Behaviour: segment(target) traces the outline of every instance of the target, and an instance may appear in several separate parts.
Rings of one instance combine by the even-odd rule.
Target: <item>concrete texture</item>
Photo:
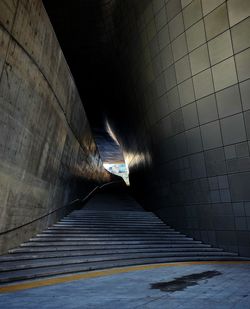
[[[157,269],[133,271],[113,275],[111,274],[103,276],[99,274],[100,277],[35,288],[16,292],[11,292],[4,294],[0,294],[0,302],[1,308],[6,309],[24,308],[26,309],[33,308],[37,306],[42,309],[59,308],[75,309],[80,308],[135,308],[184,308],[188,309],[195,308],[235,309],[250,308],[250,289],[249,285],[250,275],[250,266],[242,264],[229,264],[225,265],[216,263],[211,265],[183,265],[166,267],[162,267]],[[208,271],[215,271],[219,273],[217,276],[203,280],[196,281],[196,285],[186,287],[182,290],[177,290],[181,287],[178,284],[173,287],[173,292],[167,292],[156,289],[152,289],[152,284],[163,282],[169,282],[181,277],[189,275],[199,274]]]
[[[110,175],[104,171],[100,157],[94,141],[84,109],[72,76],[59,45],[41,0],[14,0],[10,1],[0,0],[0,118],[1,132],[0,155],[0,232],[10,229],[30,221],[52,210],[64,205],[77,197],[83,197],[96,183],[110,181]],[[16,246],[52,222],[58,219],[61,213],[45,219],[20,231],[0,237],[0,252]]]

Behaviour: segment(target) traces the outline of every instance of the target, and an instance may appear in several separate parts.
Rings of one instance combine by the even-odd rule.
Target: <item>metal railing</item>
[[[72,209],[77,208],[77,205],[82,205],[87,202],[88,199],[92,196],[98,191],[102,189],[107,186],[114,184],[122,183],[124,181],[111,181],[113,182],[109,182],[100,186],[97,186],[91,191],[82,199],[76,199],[69,203],[61,207],[55,209],[39,217],[21,225],[2,232],[0,232],[0,236],[4,235],[24,227],[30,225],[47,217],[56,212],[65,208],[69,208],[69,210]]]

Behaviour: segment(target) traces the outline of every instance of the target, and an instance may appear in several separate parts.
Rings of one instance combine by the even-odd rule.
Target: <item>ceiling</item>
[[[103,22],[105,6],[110,1],[96,0],[76,0],[72,1],[60,0],[43,0],[44,5],[52,23],[62,49],[73,75],[85,109],[102,158],[104,162],[119,162],[123,160],[123,156],[120,147],[110,136],[106,128],[106,121],[109,116],[109,112],[113,113],[115,108],[121,108],[114,104],[119,99],[120,93],[115,66],[113,61],[114,55],[114,49],[111,48],[110,39],[110,30],[106,31],[106,23]]]

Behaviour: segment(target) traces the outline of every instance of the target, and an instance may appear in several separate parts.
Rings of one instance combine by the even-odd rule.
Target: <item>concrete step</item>
[[[63,219],[58,222],[66,223],[65,222],[71,223],[82,224],[88,223],[86,224],[95,224],[93,225],[100,224],[124,224],[131,225],[129,224],[138,225],[148,224],[153,225],[151,224],[157,225],[161,224],[165,225],[162,221],[158,220],[133,220],[135,221],[129,220],[117,220],[99,219],[87,220],[89,219],[83,220],[84,219],[78,220],[68,219],[67,217],[67,219]]]
[[[88,231],[87,233],[83,232],[66,231],[62,232],[57,230],[52,231],[50,230],[51,231],[46,231],[41,233],[37,235],[37,237],[41,237],[45,236],[52,237],[53,235],[58,236],[67,236],[74,237],[74,236],[78,237],[81,235],[88,237],[96,236],[97,237],[113,237],[111,236],[122,237],[129,236],[129,237],[133,236],[137,237],[150,236],[154,235],[158,237],[160,237],[166,235],[184,235],[179,233],[181,232],[172,231],[157,233],[158,232],[151,233],[153,232],[144,232],[142,233],[141,231],[137,233],[120,232],[118,231],[115,233],[108,233],[108,231],[105,231],[105,233],[95,232],[89,233]]]
[[[177,242],[182,241],[180,242],[189,241],[193,241],[193,239],[192,238],[188,238],[184,236],[182,237],[169,237],[165,236],[164,239],[162,236],[160,240],[159,241],[159,237],[154,237],[156,238],[150,237],[137,238],[133,237],[127,238],[114,237],[110,238],[94,237],[73,237],[75,238],[69,237],[47,237],[49,238],[43,237],[37,237],[33,238],[28,241],[30,243],[34,243],[47,242],[48,244],[52,242],[53,243],[58,242],[63,243],[68,242],[84,244],[90,242],[102,242],[106,243],[115,242],[152,242],[156,242],[154,243],[161,242],[159,243],[171,241],[172,242]]]
[[[74,215],[70,214],[64,217],[64,218],[77,219],[88,219],[93,220],[97,219],[99,220],[104,218],[107,219],[114,220],[119,219],[124,220],[153,220],[157,219],[161,220],[158,217],[152,214],[150,215],[144,215],[142,211],[141,214],[137,216],[132,214],[130,215],[116,214],[110,215],[104,214],[100,215],[97,213],[92,215],[84,214],[76,214]]]
[[[109,220],[105,219],[101,220],[75,220],[67,219],[63,219],[58,222],[64,223],[77,224],[105,225],[113,224],[118,225],[120,224],[129,226],[138,225],[157,225],[157,226],[161,225],[165,225],[162,221],[150,220],[133,220],[135,221],[130,220],[126,221],[127,220]]]
[[[96,211],[95,213],[91,213],[84,211],[86,212],[76,213],[71,213],[66,216],[69,217],[79,217],[86,218],[84,217],[94,218],[99,217],[99,218],[103,217],[112,218],[133,218],[131,219],[140,218],[156,218],[155,214],[147,212],[141,212],[137,213],[126,211],[128,212],[111,211],[113,212],[102,212]]]
[[[78,256],[99,255],[115,254],[136,253],[142,253],[151,252],[158,253],[156,252],[163,253],[167,253],[184,254],[187,252],[207,252],[215,254],[218,252],[223,252],[223,249],[213,248],[187,248],[152,248],[138,249],[140,248],[132,249],[114,249],[92,250],[67,251],[43,252],[25,252],[27,251],[22,252],[9,254],[10,255],[0,256],[0,262],[13,261],[17,261],[35,259],[42,259],[46,258]]]
[[[151,223],[145,224],[133,224],[117,223],[119,222],[114,223],[110,224],[112,223],[98,223],[92,224],[88,222],[84,223],[80,223],[62,222],[57,222],[59,223],[52,225],[55,226],[76,227],[89,227],[87,228],[94,227],[103,227],[101,228],[110,227],[122,227],[126,228],[126,227],[130,226],[130,228],[138,228],[143,227],[145,228],[150,227],[159,228],[164,227],[164,224],[162,223],[155,223],[149,224]]]
[[[108,236],[102,235],[98,236],[94,235],[90,236],[81,235],[75,236],[68,235],[64,236],[56,235],[42,235],[30,239],[29,241],[86,241],[84,240],[89,241],[89,240],[93,241],[97,240],[98,241],[114,241],[119,240],[123,241],[123,240],[127,241],[134,240],[148,240],[152,241],[155,240],[155,241],[159,240],[159,237],[154,235],[150,235],[136,236],[132,235],[130,236],[126,235],[122,236],[118,235],[119,236]],[[184,235],[170,235],[172,234],[168,235],[161,236],[161,240],[194,240],[191,238],[189,238]]]
[[[124,240],[110,241],[106,240],[100,241],[101,240],[82,241],[78,240],[80,241],[49,241],[51,242],[45,241],[32,241],[24,243],[21,245],[22,247],[31,246],[48,246],[48,244],[55,246],[59,246],[62,245],[66,246],[89,245],[120,245],[125,244],[123,245],[134,244],[148,244],[146,245],[155,244],[185,244],[187,243],[195,245],[196,244],[201,244],[201,241],[187,240],[156,240],[158,241],[150,240],[130,240],[128,241]]]
[[[205,244],[196,244],[195,246],[191,243],[187,242],[183,244],[170,243],[172,244],[125,244],[117,245],[119,244],[112,245],[112,244],[107,247],[107,245],[99,245],[101,244],[93,245],[77,245],[73,246],[69,245],[68,246],[63,245],[57,246],[52,245],[36,246],[31,247],[27,246],[22,246],[18,248],[9,250],[9,253],[15,254],[13,253],[28,252],[44,252],[67,251],[90,250],[94,250],[117,249],[137,249],[166,248],[172,249],[179,248],[211,248],[211,245]]]
[[[71,231],[76,231],[83,232],[81,231],[93,232],[97,232],[95,231],[102,232],[106,232],[110,231],[111,232],[115,231],[126,232],[149,232],[147,233],[154,232],[158,232],[158,233],[171,231],[175,231],[176,230],[163,226],[159,228],[149,227],[145,228],[141,227],[136,228],[132,227],[131,228],[127,227],[111,227],[109,228],[108,226],[104,228],[102,227],[78,227],[70,226],[72,227],[66,226],[52,226],[47,229],[47,231],[55,230],[62,231],[60,230]]]
[[[150,258],[135,259],[125,260],[107,261],[77,264],[66,265],[43,267],[35,269],[28,269],[13,271],[8,271],[0,273],[0,283],[8,283],[16,281],[35,279],[40,278],[72,273],[81,272],[118,267],[136,265],[153,264],[162,263],[177,262],[200,261],[230,261],[239,260],[239,258],[234,256],[222,257],[216,255],[212,257],[204,256],[200,257],[196,256],[184,257],[170,257],[162,258],[158,257]]]
[[[70,216],[78,215],[76,216],[83,215],[90,215],[109,216],[118,216],[116,215],[123,216],[134,216],[132,217],[139,216],[155,216],[155,214],[151,212],[146,211],[143,209],[140,211],[129,211],[127,210],[123,211],[115,210],[106,211],[108,210],[103,211],[99,210],[92,211],[85,208],[80,210],[75,210],[68,215],[72,215]]]
[[[64,265],[73,265],[85,263],[122,260],[131,259],[139,259],[158,258],[181,257],[206,257],[215,255],[221,257],[235,257],[236,254],[224,252],[216,252],[216,254],[213,252],[179,252],[159,253],[151,252],[149,253],[134,253],[120,254],[96,255],[81,256],[73,257],[66,257],[43,259],[36,259],[16,261],[10,261],[2,262],[0,266],[0,272],[12,271],[26,269],[30,269],[44,267]]]

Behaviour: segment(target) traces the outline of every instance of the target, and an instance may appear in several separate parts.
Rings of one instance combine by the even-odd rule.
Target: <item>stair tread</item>
[[[157,253],[151,252],[149,253],[130,253],[118,255],[117,254],[99,255],[90,255],[82,257],[66,257],[45,259],[41,259],[37,260],[37,259],[22,261],[6,261],[1,263],[0,267],[0,271],[5,272],[3,271],[8,271],[20,269],[38,268],[43,267],[62,265],[73,265],[77,264],[94,262],[111,261],[131,259],[152,258],[161,257],[159,258],[178,257],[211,256],[221,256],[219,257],[237,256],[233,253],[221,252],[216,252],[216,255],[213,251],[211,254],[207,252],[206,253],[202,252],[195,252],[187,253],[189,252],[181,253]]]
[[[100,269],[119,267],[125,266],[136,265],[152,264],[161,263],[180,262],[195,261],[223,261],[227,260],[229,261],[242,260],[244,259],[232,256],[226,257],[215,256],[211,257],[185,257],[163,258],[153,258],[132,260],[110,261],[100,262],[71,265],[43,267],[44,268],[33,269],[5,272],[0,273],[0,283],[15,281],[20,280],[25,280],[51,276],[70,273],[78,272],[82,272]]]
[[[84,245],[86,246],[78,245],[69,246],[61,245],[63,246],[46,245],[48,246],[38,247],[40,246],[32,247],[24,246],[14,249],[10,250],[10,252],[21,252],[25,251],[36,252],[42,252],[46,251],[49,252],[61,251],[70,250],[70,251],[77,250],[98,250],[107,249],[107,245]],[[145,248],[192,248],[195,246],[192,244],[186,243],[182,244],[178,244],[174,243],[175,244],[129,244],[109,245],[108,249],[125,249],[136,248],[140,249]],[[211,248],[211,245],[200,243],[202,244],[197,244],[196,243],[195,248]]]
[[[125,249],[109,249],[93,250],[95,249],[89,250],[81,250],[69,251],[71,250],[48,252],[26,252],[26,251],[18,253],[14,253],[6,255],[0,256],[0,262],[6,261],[19,260],[46,258],[60,257],[65,256],[78,256],[91,255],[96,254],[94,255],[114,254],[133,253],[152,252],[171,253],[194,252],[211,252],[215,253],[224,251],[222,249],[214,248],[149,248],[139,249],[141,248],[133,249]]]

